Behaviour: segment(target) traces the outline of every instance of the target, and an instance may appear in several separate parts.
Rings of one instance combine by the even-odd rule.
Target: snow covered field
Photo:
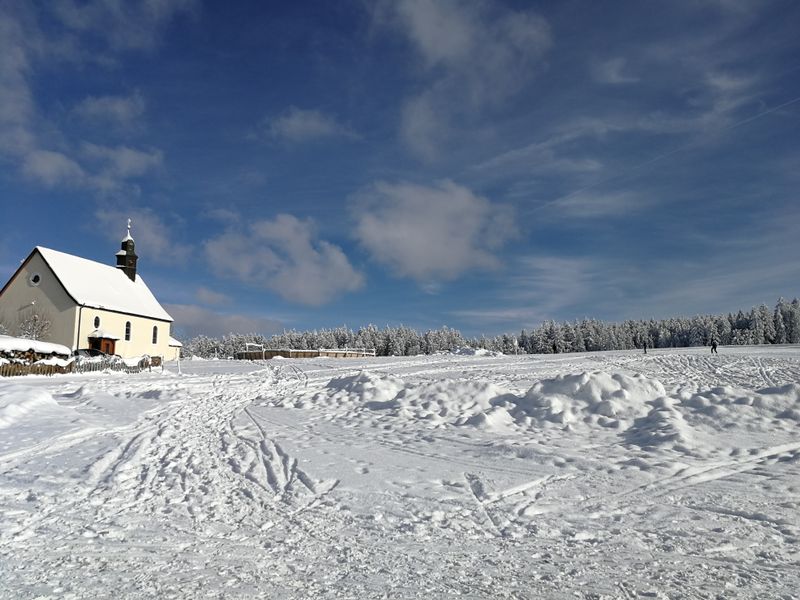
[[[796,598],[800,587],[800,347],[723,348],[713,357],[706,348],[545,356],[439,356],[400,358],[275,360],[262,363],[197,361],[142,375],[101,374],[0,379],[0,598],[448,598]]]

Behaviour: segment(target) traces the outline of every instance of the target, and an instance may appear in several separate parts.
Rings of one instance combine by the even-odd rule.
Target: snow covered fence
[[[22,338],[0,335],[0,377],[18,376],[31,374],[44,375],[106,371],[137,373],[163,365],[163,357],[146,355],[130,358],[106,355],[94,357],[72,356],[72,352],[67,346]]]
[[[122,372],[133,374],[149,370],[154,366],[158,366],[151,363],[148,356],[141,359],[127,360],[118,359],[114,360],[105,359],[90,361],[80,361],[72,360],[64,361],[48,359],[31,364],[27,363],[11,362],[0,363],[0,377],[8,377],[30,375],[45,375],[50,376],[58,374],[83,373],[107,371]]]
[[[34,374],[35,375],[49,375],[61,374],[71,372],[71,368],[67,367],[63,367],[55,364],[31,364],[8,363],[4,364],[0,364],[0,377],[8,377]]]
[[[310,358],[321,357],[342,358],[376,356],[375,350],[357,349],[343,349],[322,349],[310,350],[276,349],[250,350],[241,351],[235,353],[236,360],[262,360],[271,359],[276,357],[291,358]]]

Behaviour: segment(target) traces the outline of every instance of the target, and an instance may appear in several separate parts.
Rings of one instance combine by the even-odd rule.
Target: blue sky
[[[800,250],[800,4],[790,1],[561,2],[420,0],[316,2],[205,2],[189,0],[106,0],[0,1],[0,279],[5,280],[36,244],[112,264],[130,216],[142,275],[174,318],[179,335],[400,323],[421,329],[449,325],[470,334],[516,331],[548,319],[597,318],[615,320],[725,312],[800,294]]]

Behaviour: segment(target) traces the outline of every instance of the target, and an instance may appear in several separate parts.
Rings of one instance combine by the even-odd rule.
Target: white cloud
[[[102,37],[113,50],[150,50],[158,43],[162,31],[166,24],[181,13],[192,13],[198,5],[197,0],[149,0],[141,2],[134,2],[127,0],[91,0],[87,2],[71,0],[56,0],[52,6],[55,16],[68,28],[78,33],[91,32]]]
[[[617,57],[601,62],[594,63],[592,67],[592,73],[594,80],[600,83],[611,84],[619,84],[634,83],[640,80],[626,72],[627,62],[625,58]]]
[[[9,6],[0,5],[0,153],[17,157],[32,149],[34,145],[34,136],[32,130],[32,123],[35,116],[35,106],[28,80],[32,66],[38,32],[25,24],[28,19],[25,15],[13,15]]]
[[[283,330],[282,322],[272,319],[261,317],[237,314],[224,314],[195,305],[175,304],[169,304],[164,307],[175,320],[174,327],[177,334],[182,336],[184,340],[200,335],[205,335],[211,337],[220,337],[232,333],[246,334],[251,333],[269,335]]]
[[[151,261],[163,264],[181,264],[187,261],[191,248],[175,241],[176,234],[158,213],[152,210],[136,208],[121,210],[103,208],[97,211],[95,215],[107,239],[118,241],[124,237],[126,230],[127,219],[131,217],[132,223],[131,232],[136,244],[136,251],[142,261]]]
[[[84,142],[81,147],[82,154],[87,160],[95,162],[101,165],[101,171],[103,175],[114,179],[124,179],[143,175],[150,171],[160,168],[163,164],[163,153],[159,150],[142,151],[123,146],[109,147]]]
[[[530,11],[516,12],[503,8],[500,4],[468,0],[385,0],[376,5],[376,22],[402,32],[421,60],[421,70],[429,80],[427,86],[419,93],[406,100],[402,114],[401,135],[413,151],[427,159],[434,159],[447,140],[446,134],[453,129],[450,123],[458,116],[476,116],[485,109],[500,105],[532,79],[551,44],[550,30],[546,21]]]
[[[51,187],[58,185],[82,185],[86,179],[86,175],[80,165],[62,153],[45,150],[35,150],[30,152],[24,157],[22,167],[23,173],[28,177],[46,186]]]
[[[280,116],[264,120],[262,127],[263,131],[271,138],[295,142],[304,142],[326,138],[337,137],[354,139],[358,137],[355,133],[332,117],[317,110],[305,110],[292,106]]]
[[[241,217],[240,213],[234,210],[222,207],[216,207],[205,210],[202,214],[203,217],[228,225],[236,225],[241,222]]]
[[[341,248],[326,241],[315,239],[314,227],[311,221],[302,221],[291,215],[282,214],[273,219],[251,222],[245,231],[232,229],[205,243],[205,251],[208,262],[214,272],[219,276],[236,279],[250,285],[269,289],[289,300],[315,306],[323,304],[343,293],[358,290],[363,284],[363,275],[354,269]]]
[[[109,62],[99,56],[103,53],[85,42],[94,34],[106,39],[113,53],[120,49],[149,49],[154,45],[167,22],[177,14],[192,9],[195,0],[153,0],[136,4],[119,0],[98,0],[80,3],[69,0],[59,0],[40,10],[23,3],[0,3],[0,155],[17,164],[24,175],[46,186],[61,184],[104,191],[120,187],[123,179],[142,175],[159,166],[163,158],[158,150],[138,150],[122,146],[113,148],[82,143],[69,137],[36,106],[30,82],[44,63],[50,68],[66,62],[77,64]],[[138,92],[130,96],[88,97],[76,107],[76,113],[87,119],[113,121],[119,124],[129,124],[144,111],[144,101]],[[46,36],[39,24],[47,19],[50,27]]]
[[[371,254],[373,259],[388,266],[399,276],[411,278],[422,284],[451,280],[472,269],[491,269],[500,266],[495,252],[517,235],[512,207],[495,204],[450,181],[443,181],[434,186],[423,186],[410,183],[376,183],[357,198],[354,206],[357,222],[356,235],[361,245]]]
[[[436,96],[429,94],[422,94],[407,101],[402,110],[400,136],[413,152],[430,162],[438,157],[440,147],[450,134],[448,121],[442,119],[436,104]]]
[[[196,291],[196,297],[199,302],[208,305],[224,305],[231,304],[233,300],[230,296],[201,286]]]
[[[573,218],[590,219],[626,215],[643,210],[652,206],[654,202],[651,196],[646,196],[642,193],[626,192],[599,194],[588,190],[578,192],[558,199],[547,206],[554,209],[559,216],[567,216]]]
[[[145,100],[138,91],[129,96],[89,96],[74,107],[73,113],[86,121],[104,123],[110,123],[129,128],[145,111]]]

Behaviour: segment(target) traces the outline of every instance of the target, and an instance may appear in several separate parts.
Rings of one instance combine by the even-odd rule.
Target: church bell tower
[[[131,223],[131,219],[127,220],[127,235],[122,239],[121,246],[121,250],[116,253],[117,268],[122,270],[131,280],[135,282],[138,256],[135,253],[135,243],[130,233]]]

